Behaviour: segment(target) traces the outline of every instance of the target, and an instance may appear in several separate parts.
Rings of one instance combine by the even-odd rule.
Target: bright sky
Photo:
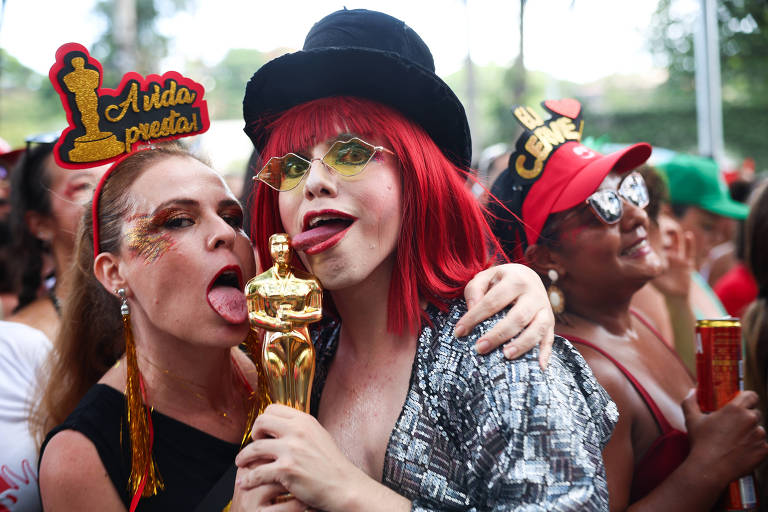
[[[318,19],[340,8],[366,8],[385,12],[405,21],[422,37],[433,53],[438,74],[446,76],[460,69],[464,64],[468,47],[474,62],[480,65],[490,64],[510,65],[518,54],[519,0],[281,0],[192,0],[196,8],[159,22],[159,31],[173,38],[170,56],[158,68],[159,72],[174,70],[186,74],[185,61],[200,59],[212,65],[220,61],[230,48],[253,48],[264,52],[280,48],[300,49],[307,32]],[[545,72],[555,78],[581,83],[590,82],[612,74],[644,73],[653,70],[653,62],[647,50],[647,31],[658,0],[528,0],[525,11],[525,62],[528,69]],[[104,29],[105,23],[91,12],[96,0],[5,0],[5,10],[0,29],[0,46],[28,67],[47,75],[58,47],[67,42],[77,42],[89,48]],[[242,121],[217,121],[202,138],[202,145],[217,169],[239,171],[251,150],[250,142],[242,133]],[[699,0],[674,0],[675,4],[694,3]]]
[[[239,0],[196,0],[197,10],[163,20],[159,25],[162,32],[175,38],[172,54],[160,71],[173,69],[183,73],[185,59],[200,58],[212,64],[220,60],[229,48],[254,48],[265,52],[280,47],[299,49],[307,32],[313,23],[336,9],[363,7],[386,12],[405,21],[421,35],[434,54],[438,74],[445,75],[460,69],[469,46],[474,61],[480,64],[495,63],[503,65],[511,63],[517,55],[519,0],[465,0],[432,0],[281,0],[271,1]],[[579,82],[588,82],[615,73],[645,72],[654,67],[646,48],[647,29],[658,0],[528,0],[526,8],[525,61],[529,69],[547,72],[556,78]],[[27,66],[46,74],[54,60],[55,51],[63,43],[74,41],[89,47],[103,29],[103,22],[91,13],[94,0],[7,0],[0,30],[0,46]]]

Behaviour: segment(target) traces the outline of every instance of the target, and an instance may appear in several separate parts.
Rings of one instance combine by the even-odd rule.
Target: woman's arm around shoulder
[[[511,360],[539,345],[539,360],[543,370],[547,366],[554,333],[554,317],[546,291],[538,275],[532,269],[520,264],[503,264],[485,270],[477,274],[465,287],[464,296],[468,309],[457,323],[455,329],[456,336],[465,336],[480,322],[491,317],[503,309],[507,310],[505,316],[494,323],[493,327],[477,340],[475,348],[480,353],[486,353],[502,345],[505,356]]]
[[[73,430],[63,430],[52,437],[46,446],[40,462],[39,480],[43,509],[48,512],[79,510],[120,511],[126,510],[111,481],[92,442],[82,434]]]

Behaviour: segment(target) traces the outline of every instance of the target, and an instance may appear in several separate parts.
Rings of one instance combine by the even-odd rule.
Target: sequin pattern
[[[466,310],[465,302],[457,299],[445,313],[430,306],[427,312],[433,324],[421,330],[412,376],[404,406],[390,438],[386,453],[382,482],[411,501],[413,511],[450,510],[514,510],[537,511],[608,510],[608,494],[601,452],[618,418],[618,410],[578,352],[564,338],[556,337],[548,370],[543,372],[539,369],[537,348],[515,361],[507,361],[499,349],[486,356],[478,355],[473,348],[477,339],[500,319],[498,315],[482,323],[468,336],[457,339],[452,334],[455,324]],[[317,348],[317,369],[312,402],[316,408],[338,340],[338,324],[327,324],[313,333]]]

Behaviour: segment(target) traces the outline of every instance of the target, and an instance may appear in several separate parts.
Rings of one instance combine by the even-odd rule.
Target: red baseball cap
[[[600,184],[611,171],[622,173],[628,172],[642,165],[651,155],[651,146],[646,143],[638,143],[616,152],[607,155],[603,155],[577,142],[568,142],[557,148],[547,163],[539,178],[531,187],[523,201],[522,210],[522,219],[525,223],[525,235],[529,244],[536,243],[546,220],[550,214],[564,211],[584,202],[598,188]]]
[[[528,107],[516,107],[512,112],[525,129],[516,142],[516,150],[510,158],[509,166],[495,182],[491,192],[502,204],[489,204],[494,232],[508,255],[516,255],[520,260],[526,246],[537,243],[546,220],[551,214],[569,209],[585,201],[595,191],[610,172],[626,173],[640,166],[650,157],[652,149],[648,143],[639,143],[607,155],[602,154],[581,144],[582,122],[580,105],[575,99],[543,101],[542,106],[552,115],[546,122]],[[510,218],[510,211],[516,218]]]

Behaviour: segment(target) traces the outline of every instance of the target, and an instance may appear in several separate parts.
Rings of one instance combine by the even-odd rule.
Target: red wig
[[[262,161],[294,151],[309,148],[338,134],[339,129],[367,138],[382,138],[400,161],[402,188],[402,223],[388,298],[388,329],[394,333],[417,332],[424,318],[420,305],[422,299],[444,310],[448,301],[461,295],[466,284],[476,273],[488,267],[502,253],[479,205],[464,184],[465,172],[451,163],[422,128],[391,108],[367,99],[348,97],[326,97],[295,106],[264,126],[269,136],[262,155]],[[284,231],[279,214],[277,192],[258,181],[253,209],[252,236],[261,262],[271,262],[268,239],[271,234]]]

